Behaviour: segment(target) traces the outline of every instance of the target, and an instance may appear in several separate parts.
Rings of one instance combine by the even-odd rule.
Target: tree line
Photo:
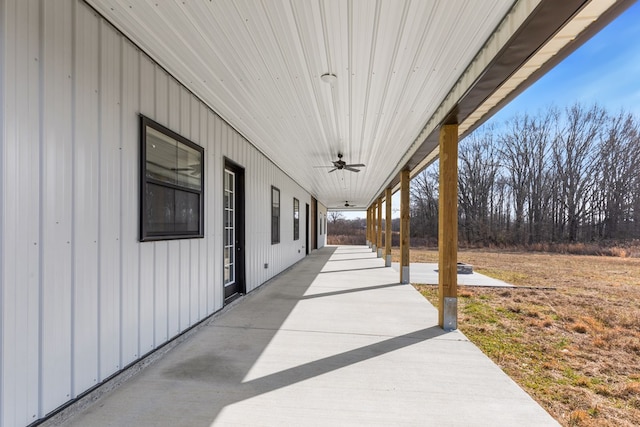
[[[574,104],[562,110],[552,107],[533,115],[520,113],[506,121],[502,127],[484,126],[460,142],[458,190],[460,240],[472,244],[508,244],[525,245],[543,242],[586,242],[640,238],[640,130],[638,118],[627,112],[612,113],[597,105]],[[437,238],[438,200],[438,161],[413,179],[411,199],[411,234],[416,237]]]

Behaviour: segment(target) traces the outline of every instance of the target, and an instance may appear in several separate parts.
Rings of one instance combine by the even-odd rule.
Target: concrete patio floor
[[[400,285],[397,272],[363,246],[339,246],[318,250],[259,289],[213,318],[196,333],[144,370],[65,423],[70,426],[381,426],[546,426],[559,424],[458,331],[446,333],[437,326],[437,311],[411,285]]]
[[[424,284],[437,285],[439,280],[438,267],[438,263],[410,263],[410,282],[418,284]],[[515,287],[506,282],[483,275],[474,271],[469,274],[457,274],[457,282],[459,286],[499,287]],[[399,271],[399,263],[392,263],[393,270]]]

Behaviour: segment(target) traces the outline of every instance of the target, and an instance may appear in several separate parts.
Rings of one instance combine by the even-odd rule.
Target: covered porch
[[[257,290],[212,318],[166,355],[93,405],[76,414],[62,412],[49,423],[56,424],[71,416],[63,425],[73,426],[140,425],[169,426],[250,425],[439,425],[545,426],[558,424],[541,407],[458,331],[446,332],[438,326],[438,311],[409,284],[399,284],[397,272],[364,246],[333,246],[318,250]]]
[[[34,425],[60,416],[153,360],[159,361],[76,419],[77,425],[246,425],[298,423],[421,424],[427,419],[436,424],[546,424],[554,422],[457,331],[456,239],[457,235],[457,146],[461,140],[634,2],[630,0],[367,1],[246,1],[0,0],[0,401],[0,427]],[[440,162],[440,305],[434,310],[409,284],[409,181],[435,160]],[[326,236],[327,210],[369,210],[368,247],[322,249]],[[400,275],[392,269],[387,244],[382,251],[382,215],[390,219],[389,198],[401,191],[402,237]]]

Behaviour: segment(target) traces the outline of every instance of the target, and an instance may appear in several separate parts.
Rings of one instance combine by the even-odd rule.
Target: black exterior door
[[[225,304],[246,292],[245,283],[245,214],[244,181],[244,169],[226,158],[223,183],[223,276]]]

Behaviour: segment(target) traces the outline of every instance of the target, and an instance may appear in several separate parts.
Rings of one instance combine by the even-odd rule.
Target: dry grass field
[[[459,253],[459,261],[472,264],[476,271],[524,288],[519,289],[459,288],[459,329],[479,347],[564,426],[640,426],[640,258],[630,258],[484,250],[464,250]],[[437,250],[411,248],[411,262],[437,262]],[[432,302],[437,302],[437,289],[433,286],[414,284]],[[529,289],[548,286],[555,289]]]

